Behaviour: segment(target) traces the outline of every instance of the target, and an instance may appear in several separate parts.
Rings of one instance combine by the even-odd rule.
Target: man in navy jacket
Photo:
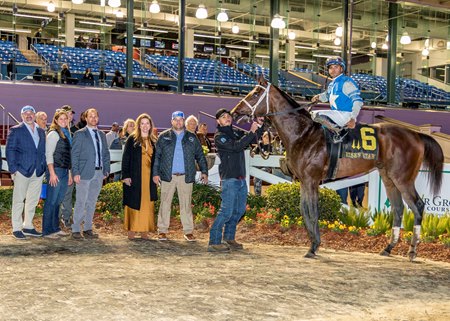
[[[6,158],[11,176],[14,181],[14,185],[12,205],[12,220],[13,236],[17,239],[26,239],[26,236],[41,237],[41,233],[37,232],[33,225],[33,219],[35,212],[41,193],[43,175],[46,169],[45,144],[45,132],[35,122],[35,109],[31,106],[24,106],[21,111],[21,115],[23,122],[18,125],[11,128],[7,139],[6,150]],[[21,217],[24,212],[24,218]]]

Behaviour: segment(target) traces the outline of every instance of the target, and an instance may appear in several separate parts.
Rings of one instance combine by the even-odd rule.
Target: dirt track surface
[[[319,258],[314,260],[302,258],[307,248],[295,247],[246,244],[246,250],[227,254],[213,254],[206,252],[206,242],[189,243],[179,239],[167,242],[149,241],[130,241],[118,236],[106,236],[94,241],[53,240],[39,239],[28,241],[16,241],[10,236],[0,236],[0,320],[371,320],[450,321],[450,264],[419,259],[414,264],[401,257],[382,257],[378,255],[321,250]]]

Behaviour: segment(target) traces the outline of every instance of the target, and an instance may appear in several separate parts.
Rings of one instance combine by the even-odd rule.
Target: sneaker
[[[81,234],[80,232],[73,232],[72,234],[72,238],[76,240],[82,240],[84,238]]]
[[[164,233],[159,233],[158,238],[159,241],[167,241],[168,239],[166,234]]]
[[[37,232],[36,229],[32,228],[34,229],[23,229],[23,234],[27,236],[38,237],[42,237],[42,233]]]
[[[55,234],[59,236],[67,236],[71,234],[69,233],[61,230],[55,233]]]
[[[22,231],[14,231],[13,233],[13,237],[16,239],[21,240],[25,240],[27,239],[25,235],[24,235]]]
[[[193,234],[191,233],[189,234],[185,234],[184,237],[188,242],[195,242],[196,240]]]
[[[88,231],[83,231],[83,234],[84,238],[89,239],[98,239],[99,237],[99,235],[95,233],[91,230],[86,230]]]
[[[53,239],[58,239],[59,237],[57,233],[53,233],[51,234],[43,235],[44,238]]]
[[[225,244],[216,244],[214,245],[209,245],[207,251],[210,252],[221,252],[223,253],[230,252],[230,248]]]
[[[244,248],[243,245],[244,244],[239,243],[234,240],[224,240],[224,243],[228,245],[231,249],[236,250],[240,250]]]

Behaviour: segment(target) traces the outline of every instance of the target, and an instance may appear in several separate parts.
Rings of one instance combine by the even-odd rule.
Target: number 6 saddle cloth
[[[355,159],[360,158],[370,160],[377,160],[378,156],[378,145],[377,128],[374,127],[367,124],[358,123],[354,129],[345,129],[340,133],[343,138],[342,142],[336,143],[333,142],[333,137],[335,134],[327,129],[324,130],[325,134],[327,149],[330,161],[329,167],[327,175],[327,180],[334,179],[338,168],[338,158],[350,158]]]

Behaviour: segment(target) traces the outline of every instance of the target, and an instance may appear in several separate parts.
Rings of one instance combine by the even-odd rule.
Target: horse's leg
[[[410,185],[409,188],[402,192],[403,197],[409,208],[413,211],[414,215],[414,222],[413,233],[409,249],[408,254],[410,261],[412,261],[416,258],[417,254],[417,245],[419,244],[421,231],[421,225],[423,217],[424,207],[425,204],[415,189],[414,185]]]
[[[394,217],[392,230],[390,242],[384,250],[380,254],[385,256],[389,256],[392,250],[396,245],[398,243],[404,208],[404,206],[401,193],[390,178],[385,175],[387,174],[380,171],[381,176],[386,189],[386,193],[391,203],[393,214],[394,212]]]
[[[318,222],[318,186],[315,191],[314,188],[306,188],[305,184],[303,184],[301,195],[301,210],[304,220],[305,224],[311,244],[310,248],[305,255],[306,258],[314,258],[320,245],[320,234]]]

